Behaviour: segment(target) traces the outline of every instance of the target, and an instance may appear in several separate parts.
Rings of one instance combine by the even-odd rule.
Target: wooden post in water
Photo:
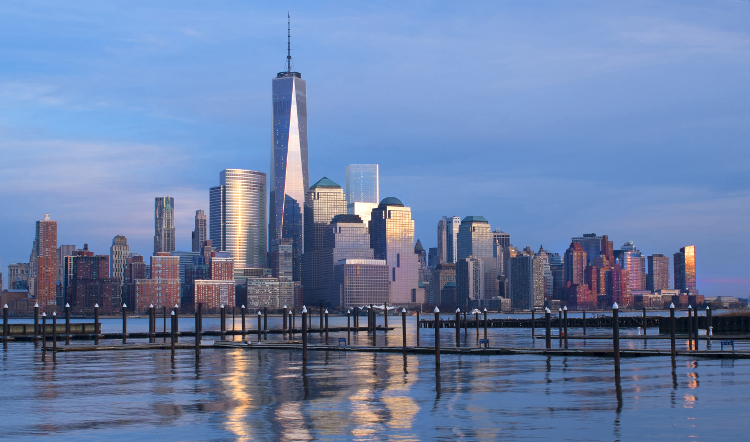
[[[568,312],[567,307],[566,305],[563,309],[564,335],[564,348],[568,350]]]
[[[259,309],[258,313],[257,318],[258,316],[257,333],[257,338],[258,342],[261,342],[262,324],[262,313]]]
[[[303,364],[307,364],[307,350],[308,342],[307,333],[308,329],[307,327],[308,323],[307,319],[308,315],[307,310],[305,306],[303,306],[302,311],[301,317],[302,321],[302,327],[301,333],[302,331],[303,355]]]
[[[38,338],[39,334],[39,306],[37,302],[34,306],[34,330],[35,342]]]
[[[354,313],[353,322],[355,330],[356,331],[353,332],[358,333],[359,329],[359,308],[360,307],[356,306],[354,308]]]
[[[235,307],[233,304],[232,309],[232,330],[234,333],[235,329]]]
[[[675,307],[673,303],[670,306],[670,325],[671,353],[673,359],[676,355],[675,330]]]
[[[712,334],[712,314],[711,310],[709,306],[706,306],[706,325],[707,345],[708,347]]]
[[[376,337],[376,333],[377,319],[376,312],[373,305],[371,303],[370,311],[371,309],[372,326],[371,331],[372,329],[372,347],[376,346],[377,342]]]
[[[328,319],[328,315],[329,313],[327,309],[325,309],[324,316],[325,336],[326,345],[329,345],[329,334]]]
[[[170,335],[171,337],[170,342],[171,354],[171,358],[174,362],[175,355],[176,333],[177,333],[176,318],[177,317],[174,310],[171,313],[171,331]]]
[[[420,343],[419,344],[420,338],[420,312],[418,309],[417,313],[417,317],[416,337],[416,346],[419,347]]]
[[[65,326],[66,344],[64,345],[69,345],[70,343],[70,306],[67,302],[64,308],[65,314]]]
[[[402,335],[403,351],[405,355],[406,353],[407,340],[406,329],[406,312],[405,308],[402,308]]]
[[[291,319],[291,324],[290,333],[292,337],[293,337],[295,333],[296,319],[296,313],[294,309],[292,309],[291,311],[290,309]]]
[[[319,332],[322,336],[324,329],[324,316],[323,301],[320,301],[319,304],[320,308],[319,313]]]
[[[3,307],[3,333],[4,343],[7,344],[7,341],[9,337],[9,308],[7,304],[6,303]]]
[[[264,339],[267,340],[267,336],[268,326],[267,322],[268,318],[268,309],[267,305],[268,304],[264,305],[263,318],[263,327]]]
[[[56,311],[53,311],[52,315],[53,331],[52,329],[53,350],[53,357],[56,353],[57,347],[57,328]]]
[[[562,328],[562,310],[563,309],[559,308],[558,315],[558,333],[559,347],[562,348],[563,331]]]
[[[694,331],[694,348],[697,352],[698,349],[699,337],[698,316],[698,313],[697,304],[693,308]]]
[[[435,360],[436,370],[440,370],[440,337],[439,339],[440,325],[439,310],[437,305],[434,310],[434,328],[435,344],[434,348],[435,350]]]
[[[122,314],[122,343],[126,345],[127,339],[127,318],[126,307],[127,307],[125,303],[123,303],[121,308]]]
[[[46,330],[47,320],[46,314],[44,311],[42,314],[42,348],[43,356],[46,352],[46,342],[47,334]]]
[[[460,337],[461,325],[460,323],[461,313],[459,308],[457,308],[455,314],[455,322],[456,342],[456,346],[460,348]]]
[[[99,345],[99,336],[101,333],[101,327],[99,321],[99,306],[97,302],[94,307],[94,319],[95,327],[94,331],[95,337],[95,345]]]
[[[478,310],[476,311],[475,312],[475,320],[476,336],[477,342],[479,339],[479,314]]]
[[[178,339],[179,339],[178,335],[179,331],[179,305],[175,304],[173,312],[174,314],[174,331],[175,335],[174,338],[175,342],[179,342]]]
[[[546,349],[551,349],[551,313],[549,309],[550,308],[545,308],[545,316],[546,330],[545,339],[546,345]]]
[[[155,340],[154,338],[156,330],[153,329],[157,326],[154,322],[154,304],[148,305],[148,340],[149,344],[153,344]]]
[[[167,315],[167,308],[165,304],[163,307],[163,332],[166,333]]]
[[[308,332],[311,332],[312,330],[312,311],[310,311],[307,316],[308,326]],[[304,306],[303,307],[304,309]]]
[[[351,345],[352,343],[352,311],[347,309],[346,314],[346,345]]]
[[[220,307],[220,323],[221,341],[225,340],[226,332],[226,309],[223,303]]]
[[[388,325],[388,308],[387,303],[384,303],[384,327],[387,333]]]
[[[615,375],[618,380],[620,376],[620,361],[619,338],[619,311],[618,304],[614,302],[613,307],[613,349],[614,353]]]
[[[642,314],[642,326],[644,338],[645,340],[647,335],[646,331],[647,327],[646,307],[643,307]]]
[[[693,349],[693,324],[692,317],[693,309],[692,307],[688,305],[688,351],[692,351]]]
[[[582,316],[583,334],[585,337],[586,333],[586,313],[584,309]]]
[[[533,307],[532,306],[531,313],[531,334],[532,340],[534,339],[535,335],[535,312]]]
[[[242,336],[242,337],[243,342],[245,337],[246,331],[246,306],[242,304],[241,309],[241,316]]]
[[[285,336],[287,332],[287,307],[285,304],[283,307],[283,319],[282,332],[282,336]]]
[[[202,303],[198,303],[197,307],[198,319],[197,329],[199,341],[202,339]]]
[[[464,311],[463,316],[464,336],[465,339],[467,339],[468,335],[468,326],[467,311]]]
[[[195,351],[196,363],[200,360],[200,343],[201,339],[200,322],[200,317],[201,303],[197,304],[194,314],[195,324],[194,328],[195,330]],[[243,311],[243,318],[244,316],[244,309]]]
[[[487,331],[488,326],[487,321],[488,323],[487,314],[487,309],[485,308],[483,309],[484,319],[484,339],[488,339],[488,329]]]

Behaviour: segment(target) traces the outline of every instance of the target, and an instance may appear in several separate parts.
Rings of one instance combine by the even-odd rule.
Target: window
[[[396,275],[395,268],[392,268],[392,281],[396,282]]]
[[[397,266],[395,267],[400,267],[400,253],[397,253]]]

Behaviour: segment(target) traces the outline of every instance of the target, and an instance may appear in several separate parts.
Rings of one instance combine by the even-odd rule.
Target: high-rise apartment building
[[[93,309],[96,304],[100,305],[102,314],[114,314],[120,310],[121,300],[121,287],[120,280],[109,277],[109,257],[105,255],[95,255],[87,250],[65,258],[67,262],[72,261],[72,277],[69,283],[66,302],[73,308],[80,311]]]
[[[534,307],[542,307],[549,290],[551,292],[551,274],[548,257],[547,253],[540,246],[540,250],[533,256],[533,297]]]
[[[208,226],[207,217],[204,210],[196,210],[195,219],[195,224],[194,229],[192,233],[192,252],[199,252],[204,241],[208,240],[207,231]]]
[[[181,291],[179,275],[179,256],[170,256],[169,253],[161,252],[151,257],[151,274],[149,279],[140,279],[136,280],[134,307],[136,313],[145,313],[151,304],[158,308],[165,307],[170,308],[175,305],[179,305],[181,301]]]
[[[681,248],[679,252],[674,254],[674,289],[684,293],[696,292],[696,279],[695,256],[695,246],[691,245]]]
[[[485,272],[485,263],[480,257],[467,257],[459,260],[456,264],[456,302],[458,307],[463,309],[472,308],[477,308],[480,301],[485,299],[485,280],[484,276]]]
[[[447,237],[448,233],[447,228],[447,221],[444,216],[443,219],[439,220],[437,228],[437,263],[448,263],[447,248]]]
[[[442,217],[446,222],[446,254],[447,262],[452,263],[456,263],[458,260],[458,235],[461,222],[460,217],[453,216],[451,217]]]
[[[498,229],[492,232],[493,239],[493,243],[504,248],[510,246],[510,233],[504,232]]]
[[[124,277],[127,264],[127,260],[129,256],[129,248],[126,237],[122,235],[116,235],[113,239],[110,249],[109,262],[109,277],[113,278],[119,281],[120,287],[124,282]]]
[[[301,279],[301,258],[303,250],[303,217],[305,195],[309,187],[306,92],[306,84],[299,72],[292,71],[290,49],[288,49],[287,62],[287,71],[279,72],[272,83],[273,124],[271,150],[271,173],[269,219],[269,240],[284,239],[292,239],[293,255],[293,277],[296,282]]]
[[[565,281],[574,285],[577,284],[584,284],[584,271],[587,264],[587,253],[580,242],[576,242],[574,238],[569,248],[565,251],[564,262]]]
[[[369,304],[380,305],[390,301],[389,267],[385,260],[367,259],[342,259],[337,262],[334,268],[334,287],[338,289],[338,296],[340,300],[335,303],[344,308],[350,308]]]
[[[235,268],[259,268],[266,267],[266,173],[241,169],[226,169],[220,172],[220,185],[210,189],[209,232],[213,247],[217,250],[229,252],[234,261]],[[196,214],[196,224],[198,219]]]
[[[647,257],[648,261],[647,290],[654,292],[661,290],[670,290],[669,277],[669,258],[661,254],[654,254]]]
[[[64,278],[64,266],[63,261],[66,256],[72,256],[74,251],[76,250],[76,245],[60,245],[58,248],[57,258],[58,260],[58,273],[57,278],[58,282],[62,282]],[[58,301],[58,306],[60,303]]]
[[[620,261],[620,265],[623,269],[628,271],[629,277],[629,286],[631,291],[638,290],[644,290],[646,287],[646,276],[645,272],[646,260],[645,256],[636,248],[632,241],[627,241],[619,251]]]
[[[304,215],[304,250],[302,262],[302,285],[306,302],[315,305],[322,301],[327,301],[327,292],[331,288],[321,286],[321,261],[324,254],[324,243],[326,231],[332,219],[338,215],[346,215],[347,205],[343,190],[340,186],[328,178],[324,177],[310,187],[306,195]],[[339,304],[327,306],[332,307]]]
[[[357,215],[336,215],[326,229],[320,266],[320,283],[324,304],[330,306],[344,305],[338,303],[342,302],[340,288],[334,284],[334,268],[339,261],[350,259],[374,259],[374,252],[370,245],[370,237],[367,226]],[[305,298],[307,298],[307,292],[305,288]]]
[[[174,197],[165,196],[165,197],[155,197],[155,213],[154,217],[155,223],[154,248],[154,255],[163,252],[170,252],[175,250],[175,240],[176,242],[174,219]]]
[[[371,218],[371,214],[373,209],[377,208],[378,204],[379,203],[359,202],[347,203],[347,214],[359,216],[366,225],[368,224]]]
[[[614,265],[606,272],[606,295],[605,299],[607,307],[611,307],[616,301],[620,307],[633,305],[633,298],[630,292],[629,282],[630,280],[628,271],[620,267],[620,265]]]
[[[33,280],[34,291],[37,302],[43,310],[49,310],[49,306],[54,306],[56,303],[57,285],[57,222],[51,220],[50,214],[45,214],[43,221],[36,221],[36,230],[34,244],[32,252],[32,264],[33,269],[31,277]]]
[[[511,302],[512,308],[518,310],[528,310],[535,306],[534,292],[533,263],[533,257],[530,253],[520,252],[515,256],[509,259],[509,295]]]
[[[30,267],[28,263],[13,263],[8,266],[8,289],[13,290],[29,290]]]
[[[480,258],[493,257],[493,234],[489,223],[483,216],[466,216],[460,223],[459,231],[457,236],[458,248],[457,257],[459,261],[469,257],[475,257]]]
[[[397,197],[387,197],[382,200],[377,209],[373,210],[371,220],[369,224],[370,244],[374,251],[375,259],[385,259],[389,267],[391,284],[390,297],[390,303],[403,305],[417,303],[418,275],[418,264],[414,249],[414,221],[411,217],[411,209],[405,206]]]

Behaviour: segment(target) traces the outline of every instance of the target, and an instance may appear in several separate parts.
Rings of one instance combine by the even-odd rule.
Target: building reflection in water
[[[244,440],[250,439],[252,435],[252,427],[247,417],[250,411],[253,407],[253,399],[247,390],[248,388],[248,359],[246,351],[239,350],[227,351],[224,358],[227,368],[226,375],[221,379],[222,389],[228,395],[231,405],[227,411],[226,417],[225,428],[239,439]]]

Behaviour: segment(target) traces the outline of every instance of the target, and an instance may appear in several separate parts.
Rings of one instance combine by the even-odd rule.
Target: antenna
[[[291,42],[290,33],[290,14],[288,11],[288,47],[287,64],[288,64],[287,68],[288,68],[287,72],[291,72],[291,51],[290,46],[291,48],[290,40]]]

